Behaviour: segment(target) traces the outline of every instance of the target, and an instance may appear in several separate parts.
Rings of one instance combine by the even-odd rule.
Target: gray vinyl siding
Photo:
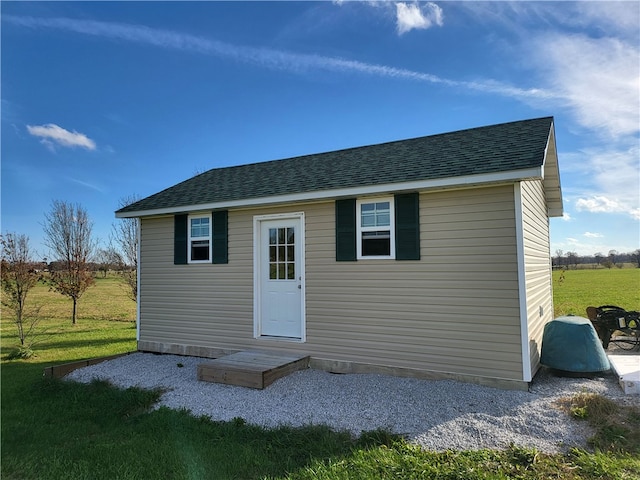
[[[529,351],[532,372],[534,376],[539,367],[540,351],[544,325],[553,318],[553,305],[550,254],[550,236],[546,202],[542,180],[522,181],[520,185],[522,203],[523,241],[525,270],[524,275],[525,282]]]
[[[140,341],[208,347],[227,351],[255,348],[286,350],[310,354],[314,358],[522,381],[522,362],[514,198],[513,186],[494,187],[420,194],[420,261],[364,260],[353,262],[335,262],[335,202],[300,204],[286,207],[229,211],[229,263],[221,265],[173,265],[173,217],[141,219],[141,258]],[[301,211],[305,212],[306,282],[306,343],[253,339],[253,215]]]

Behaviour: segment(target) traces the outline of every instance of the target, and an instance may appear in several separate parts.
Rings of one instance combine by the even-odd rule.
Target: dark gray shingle
[[[118,213],[183,207],[255,198],[385,184],[511,171],[539,167],[543,164],[545,149],[553,120],[551,116],[385,143],[273,161],[213,169],[118,210]]]

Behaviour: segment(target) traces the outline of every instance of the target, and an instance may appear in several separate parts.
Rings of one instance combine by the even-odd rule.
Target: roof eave
[[[554,125],[552,122],[545,151],[542,169],[544,187],[547,204],[547,213],[549,217],[559,217],[563,215],[563,203],[561,187],[557,152],[554,129]]]
[[[410,191],[421,191],[457,188],[512,182],[538,178],[543,179],[543,172],[541,167],[531,167],[533,168],[492,173],[405,182],[344,188],[251,198],[192,205],[186,205],[126,212],[116,211],[116,218],[133,218],[174,214],[208,210],[238,208],[323,200],[352,196],[363,196],[381,194],[393,192],[398,193]]]

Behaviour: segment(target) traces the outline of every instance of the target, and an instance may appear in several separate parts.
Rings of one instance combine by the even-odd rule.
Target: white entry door
[[[256,217],[255,225],[256,257],[256,297],[255,301],[256,337],[280,337],[304,340],[304,218],[302,214]]]

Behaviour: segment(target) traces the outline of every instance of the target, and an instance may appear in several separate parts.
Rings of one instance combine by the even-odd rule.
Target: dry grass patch
[[[558,405],[566,412],[576,419],[586,421],[595,429],[595,435],[589,439],[589,444],[597,450],[608,452],[624,452],[633,454],[640,453],[640,407],[633,405],[623,405],[596,393],[581,392],[571,397],[567,397],[559,400]]]

